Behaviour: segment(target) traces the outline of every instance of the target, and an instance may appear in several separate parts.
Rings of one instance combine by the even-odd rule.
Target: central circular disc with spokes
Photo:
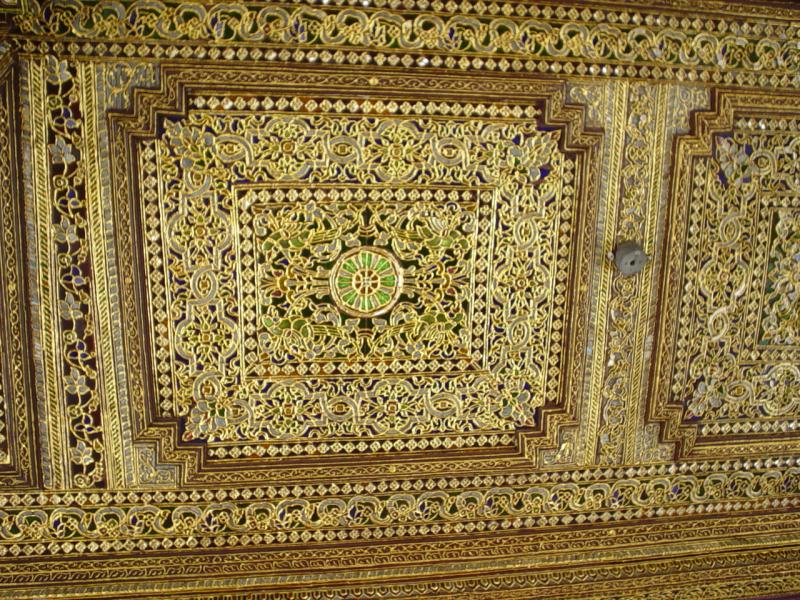
[[[369,246],[365,246],[348,250],[338,258],[332,269],[330,278],[331,294],[337,305],[344,311],[355,316],[376,316],[389,310],[397,300],[402,290],[402,270],[395,257],[383,249]]]

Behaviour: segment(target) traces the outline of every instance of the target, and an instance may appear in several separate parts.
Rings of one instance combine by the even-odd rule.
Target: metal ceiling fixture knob
[[[624,276],[631,276],[640,273],[644,268],[650,258],[644,251],[643,247],[638,242],[630,241],[623,241],[617,245],[613,255],[613,259],[616,266]]]

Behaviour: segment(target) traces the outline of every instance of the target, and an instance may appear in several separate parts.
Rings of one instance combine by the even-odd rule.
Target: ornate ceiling
[[[650,3],[402,0],[225,3],[1,0],[0,27],[0,596],[16,598],[481,598],[751,598],[800,590],[800,19],[790,4],[663,0]],[[638,241],[651,259],[641,273],[626,277],[613,265],[613,252],[622,241]]]

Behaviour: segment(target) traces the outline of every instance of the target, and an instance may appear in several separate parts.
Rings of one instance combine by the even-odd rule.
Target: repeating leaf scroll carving
[[[215,44],[235,43],[301,49],[297,59],[345,60],[348,54],[328,48],[362,49],[368,51],[366,60],[353,51],[357,63],[398,64],[397,52],[432,53],[434,66],[465,69],[472,68],[536,70],[537,60],[547,61],[569,74],[638,74],[645,77],[685,79],[689,71],[692,79],[754,83],[759,79],[796,87],[799,80],[784,75],[800,70],[800,52],[791,29],[784,25],[740,24],[734,21],[718,23],[707,20],[646,15],[638,11],[592,11],[523,4],[486,5],[480,2],[463,6],[463,14],[443,2],[439,14],[315,6],[284,7],[276,5],[261,7],[234,2],[211,6],[198,2],[181,3],[137,0],[127,5],[116,3],[83,4],[76,2],[47,3],[14,19],[22,34],[72,37],[79,40],[100,37],[115,40],[130,38],[164,44],[210,40]],[[428,2],[406,2],[406,6],[426,10]],[[418,64],[408,53],[401,58],[405,67]],[[604,71],[596,64],[597,60],[609,63]],[[772,37],[765,38],[761,33],[768,27]],[[254,59],[265,55],[260,48]],[[283,51],[282,60],[293,55]]]
[[[697,121],[698,137],[688,137],[679,144],[676,192],[678,210],[671,216],[667,278],[674,278],[682,270],[680,289],[664,293],[666,311],[680,298],[674,359],[669,386],[676,405],[680,402],[684,426],[694,425],[704,447],[714,445],[714,436],[764,435],[773,432],[789,434],[795,429],[800,395],[799,345],[796,338],[798,257],[797,216],[800,212],[800,181],[797,170],[798,138],[797,104],[791,96],[766,97],[719,93],[717,115],[701,115]],[[685,243],[684,266],[675,262]],[[673,323],[670,317],[660,324],[663,332]],[[661,366],[661,377],[669,372]]]
[[[344,103],[293,98],[235,99],[198,98],[186,118],[165,120],[162,140],[142,146],[143,198],[160,203],[146,205],[153,304],[159,324],[170,321],[169,334],[157,337],[157,356],[173,355],[158,368],[177,383],[162,386],[162,409],[187,419],[185,438],[223,441],[496,431],[535,424],[535,412],[559,381],[552,357],[562,345],[550,336],[560,328],[564,291],[551,283],[566,281],[574,205],[576,161],[559,151],[560,131],[539,127],[540,109],[533,106],[502,109],[525,119],[492,120],[496,107],[431,103],[431,112],[458,116],[436,119],[369,115],[370,104],[348,103],[347,110],[368,116],[317,113],[345,108]],[[355,247],[384,253],[403,279],[398,299],[382,314],[354,316],[330,288],[337,262]],[[239,115],[237,106],[263,109]]]
[[[91,487],[104,482],[103,440],[100,410],[98,366],[95,351],[95,326],[93,314],[91,259],[88,241],[88,211],[86,187],[87,169],[84,153],[86,131],[82,111],[87,108],[79,101],[83,85],[75,64],[49,55],[46,60],[47,149],[52,179],[52,230],[50,234],[58,267],[58,314],[60,326],[60,347],[64,410],[68,420],[67,427],[69,458],[73,482],[80,487]]]

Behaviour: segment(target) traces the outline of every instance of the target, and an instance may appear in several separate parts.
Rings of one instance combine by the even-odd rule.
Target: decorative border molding
[[[800,88],[800,11],[773,10],[774,21],[739,16],[738,11],[720,11],[718,3],[709,4],[711,13],[703,15],[703,2],[692,6],[693,19],[666,10],[594,9],[526,3],[438,2],[419,1],[408,0],[403,7],[391,0],[371,0],[375,8],[297,3],[227,3],[210,7],[198,2],[181,3],[139,0],[126,4],[105,2],[95,5],[55,0],[34,4],[31,10],[14,18],[15,31],[10,39],[24,52],[95,56],[242,61],[271,61],[432,68],[588,76],[784,88]]]

